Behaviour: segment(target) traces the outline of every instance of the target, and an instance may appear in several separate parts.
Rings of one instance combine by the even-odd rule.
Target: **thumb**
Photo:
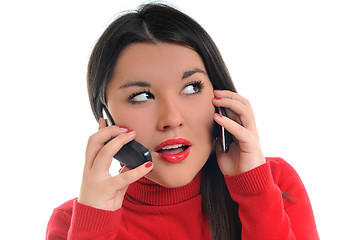
[[[124,173],[128,171],[133,170],[125,165],[122,166],[121,167],[121,168],[119,172],[119,174]]]
[[[153,162],[149,161],[145,163],[137,167],[138,168],[131,169],[125,166],[122,169],[119,174],[114,178],[115,182],[119,188],[122,188],[138,180],[148,174],[153,168]]]

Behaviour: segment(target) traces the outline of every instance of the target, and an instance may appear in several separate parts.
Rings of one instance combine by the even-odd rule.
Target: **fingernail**
[[[214,91],[223,91],[219,89],[218,89],[214,89]]]
[[[132,134],[136,131],[134,130],[130,130],[125,133],[129,134]]]
[[[153,166],[153,163],[151,162],[149,162],[144,165],[146,166],[144,167],[149,168]]]
[[[128,130],[126,127],[120,126],[118,127],[123,130]]]
[[[217,113],[215,113],[215,116],[220,118],[224,117],[223,116]]]
[[[123,128],[121,127],[119,128],[122,133],[126,133],[128,130],[127,128]]]
[[[220,100],[222,98],[216,97],[214,97],[214,100]]]
[[[100,118],[98,122],[99,126],[100,125],[102,118]]]

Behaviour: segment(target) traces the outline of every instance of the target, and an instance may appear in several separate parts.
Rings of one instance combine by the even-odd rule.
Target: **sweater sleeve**
[[[295,170],[281,158],[267,158],[267,163],[242,174],[234,176],[225,176],[226,183],[233,200],[239,204],[238,212],[242,225],[242,239],[246,240],[265,239],[289,240],[293,239],[302,240],[310,240],[319,239],[311,206],[307,193],[301,180]]]
[[[64,207],[66,204],[59,207],[54,210],[48,224],[46,236],[46,240],[61,240],[65,239],[72,240],[109,240],[114,239],[135,240],[128,233],[124,227],[121,227],[122,221],[122,208],[116,211],[108,211],[94,208],[78,203],[75,198],[71,208]]]

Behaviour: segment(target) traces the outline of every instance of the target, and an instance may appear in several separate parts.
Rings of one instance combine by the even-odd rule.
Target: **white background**
[[[197,20],[213,37],[222,54],[240,93],[251,101],[255,112],[265,156],[281,156],[294,166],[303,180],[309,193],[321,239],[361,239],[360,226],[360,195],[361,103],[361,9],[359,1],[306,0],[300,1],[281,0],[267,1],[199,1],[173,0],[173,4]],[[1,1],[0,6],[0,21],[1,139],[0,189],[1,193],[1,234],[3,239],[44,239],[47,223],[53,208],[78,195],[84,159],[84,152],[88,137],[98,129],[88,102],[86,87],[86,68],[91,49],[102,32],[121,11],[133,9],[143,1],[23,1]]]

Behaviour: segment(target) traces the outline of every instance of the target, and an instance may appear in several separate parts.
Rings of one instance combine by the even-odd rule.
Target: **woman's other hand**
[[[86,150],[86,157],[81,186],[78,202],[95,208],[114,211],[121,208],[126,191],[129,185],[144,176],[152,170],[153,165],[150,161],[134,169],[129,169],[128,167],[124,166],[119,174],[113,177],[109,172],[109,169],[114,156],[119,150],[123,146],[135,138],[136,133],[125,128],[121,128],[117,126],[113,126],[107,127],[105,119],[101,119],[99,123],[99,131],[89,138]],[[115,138],[105,145],[104,145],[111,137]]]
[[[229,151],[225,154],[219,144],[217,144],[216,151],[218,164],[223,174],[229,176],[236,175],[248,171],[261,165],[266,162],[261,148],[253,111],[249,101],[238,94],[227,90],[215,90],[214,93],[215,97],[213,100],[213,104],[217,107],[222,107],[226,108],[228,117],[222,116],[216,113],[213,118],[218,124],[222,126],[234,136],[234,141],[230,146]]]

